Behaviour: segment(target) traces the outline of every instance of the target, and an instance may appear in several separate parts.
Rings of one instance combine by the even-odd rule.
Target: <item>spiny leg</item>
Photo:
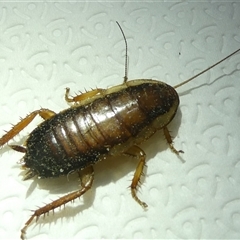
[[[65,96],[65,100],[70,103],[72,102],[77,103],[90,98],[98,94],[102,94],[105,90],[103,89],[97,88],[91,91],[83,93],[80,94],[70,98],[69,96],[70,88],[66,88]]]
[[[42,109],[34,111],[21,120],[20,122],[13,126],[13,128],[9,131],[1,138],[0,139],[0,146],[2,146],[6,143],[11,139],[14,137],[28,125],[36,116],[36,115],[40,115],[43,119],[47,119],[51,117],[56,114],[54,112],[48,109],[43,109],[42,107]]]
[[[138,203],[144,208],[146,208],[148,205],[144,202],[139,199],[137,195],[137,188],[140,182],[140,179],[143,174],[143,170],[145,165],[146,154],[145,153],[142,149],[137,146],[133,146],[125,152],[125,154],[130,155],[136,157],[140,160],[137,167],[133,177],[131,185],[130,185],[132,197],[136,200],[137,204]]]
[[[166,139],[169,145],[171,150],[177,155],[179,155],[179,153],[185,153],[181,150],[176,150],[174,146],[173,145],[173,141],[169,131],[167,127],[163,127],[163,131]]]
[[[81,178],[81,182],[82,188],[79,190],[73,192],[62,197],[57,200],[54,201],[49,204],[45,205],[45,206],[40,208],[33,212],[35,213],[30,217],[21,230],[21,239],[24,240],[25,238],[26,231],[29,226],[35,217],[37,219],[42,215],[44,215],[52,210],[53,210],[71,201],[72,201],[81,196],[91,188],[94,178],[94,171],[92,166],[89,167],[85,169],[84,175],[80,176]]]

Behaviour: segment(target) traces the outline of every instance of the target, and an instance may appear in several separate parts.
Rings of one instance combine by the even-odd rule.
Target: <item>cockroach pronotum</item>
[[[32,178],[36,176],[40,178],[52,178],[68,174],[75,171],[80,173],[81,185],[81,189],[68,194],[44,206],[37,209],[25,224],[21,231],[21,239],[25,238],[26,231],[33,220],[81,196],[90,189],[93,183],[94,174],[93,165],[105,159],[109,156],[114,156],[123,154],[133,156],[139,159],[130,187],[132,196],[143,208],[147,208],[147,204],[139,199],[136,193],[145,163],[146,156],[143,150],[139,146],[139,144],[151,137],[156,131],[162,129],[171,150],[178,155],[183,152],[175,149],[172,139],[167,126],[173,119],[177,111],[179,104],[179,97],[175,89],[187,83],[229,58],[233,55],[240,51],[239,49],[191,78],[173,87],[157,80],[145,79],[128,80],[127,73],[127,42],[121,26],[117,23],[123,35],[126,47],[125,70],[124,80],[122,84],[106,89],[97,88],[91,91],[83,93],[74,97],[69,97],[69,88],[66,89],[65,100],[73,105],[69,108],[58,113],[42,108],[31,113],[24,118],[9,131],[5,135],[0,138],[0,147],[7,143],[19,133],[38,115],[45,120],[31,132],[23,146],[17,145],[8,145],[14,150],[24,153],[24,157],[21,161],[23,170],[27,170],[24,180]]]

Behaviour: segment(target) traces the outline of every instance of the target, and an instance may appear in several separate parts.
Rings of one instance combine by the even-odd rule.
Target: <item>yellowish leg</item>
[[[2,146],[6,143],[11,139],[14,137],[21,131],[29,124],[30,124],[32,120],[37,116],[35,115],[40,115],[43,119],[47,119],[55,115],[56,114],[52,111],[48,109],[42,109],[34,111],[21,120],[18,124],[14,125],[12,129],[5,134],[1,139],[0,137],[0,146]]]
[[[163,127],[163,131],[166,139],[169,145],[171,150],[177,155],[179,155],[179,153],[185,153],[181,150],[176,150],[174,146],[173,145],[172,137],[171,136],[169,131],[167,127]]]
[[[76,97],[72,97],[70,98],[69,96],[70,88],[66,88],[65,99],[66,101],[70,103],[71,102],[77,103],[90,98],[98,94],[101,94],[106,90],[98,88],[88,92],[83,93],[79,95],[74,96]]]
[[[92,166],[91,166],[84,170],[84,175],[82,175],[82,177],[80,173],[81,178],[81,184],[82,188],[79,190],[73,192],[62,197],[57,200],[54,201],[49,204],[45,205],[45,206],[40,208],[35,211],[34,212],[34,213],[28,220],[25,224],[21,231],[21,238],[22,240],[25,239],[26,231],[29,226],[35,217],[37,219],[42,215],[44,215],[52,210],[53,210],[81,196],[91,188],[94,178],[94,171]]]
[[[130,187],[132,196],[136,201],[138,203],[144,208],[146,208],[148,205],[144,202],[139,199],[137,195],[137,188],[140,182],[140,179],[143,174],[143,170],[145,165],[145,161],[146,155],[144,151],[140,148],[137,146],[133,146],[125,152],[128,155],[132,155],[130,156],[136,157],[140,160],[137,167],[133,177],[132,182]]]

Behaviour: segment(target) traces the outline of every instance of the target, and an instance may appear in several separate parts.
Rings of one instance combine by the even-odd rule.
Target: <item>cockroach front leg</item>
[[[169,145],[171,150],[177,155],[179,155],[179,153],[185,153],[181,150],[176,150],[174,146],[173,145],[173,141],[169,131],[167,127],[165,127],[167,126],[163,127],[163,131],[166,139]]]
[[[69,103],[78,103],[87,99],[89,99],[94,96],[98,94],[101,94],[106,90],[104,89],[97,88],[91,91],[90,91],[83,93],[80,94],[75,96],[76,97],[69,97],[70,88],[66,88],[65,96],[65,100]]]
[[[25,224],[21,231],[21,239],[23,240],[25,239],[26,231],[29,226],[35,217],[37,219],[42,215],[44,215],[52,210],[53,210],[71,201],[72,201],[81,196],[91,188],[94,178],[94,171],[92,165],[84,170],[84,174],[80,174],[82,188],[81,189],[66,195],[54,201],[49,204],[45,205],[45,206],[40,208],[35,211],[34,212],[34,213]]]
[[[134,198],[136,202],[140,204],[143,208],[146,208],[148,205],[144,202],[139,199],[136,193],[137,192],[137,188],[140,182],[140,179],[143,174],[143,170],[145,165],[146,154],[145,153],[142,149],[137,146],[133,146],[124,153],[126,154],[135,157],[136,157],[140,160],[137,167],[133,177],[131,185],[130,185],[132,197]]]
[[[18,124],[14,125],[12,129],[5,134],[0,140],[0,146],[2,146],[14,137],[21,131],[30,124],[37,115],[39,115],[45,120],[55,115],[56,114],[52,111],[48,109],[42,109],[34,111],[21,120]]]

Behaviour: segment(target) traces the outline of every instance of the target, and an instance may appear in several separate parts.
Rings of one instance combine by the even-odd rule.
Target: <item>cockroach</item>
[[[13,128],[0,138],[0,146],[6,144],[25,128],[38,114],[44,121],[31,132],[23,145],[9,145],[12,149],[25,154],[21,161],[23,170],[28,170],[25,176],[24,181],[35,176],[39,178],[52,178],[68,174],[75,171],[80,173],[81,188],[37,209],[27,221],[21,231],[21,239],[25,238],[26,230],[35,218],[37,219],[41,216],[81,196],[89,190],[93,184],[94,174],[93,165],[105,159],[110,156],[129,155],[138,158],[139,162],[135,171],[130,187],[132,196],[144,209],[148,205],[137,197],[137,190],[145,163],[146,155],[139,145],[144,141],[151,137],[155,132],[162,129],[170,149],[178,155],[184,151],[175,149],[172,138],[168,129],[168,125],[173,119],[177,111],[179,104],[179,96],[175,89],[191,81],[232,56],[240,51],[239,49],[191,78],[173,87],[163,82],[149,79],[144,79],[128,80],[127,73],[127,41],[121,26],[117,23],[122,33],[125,43],[126,48],[125,61],[125,73],[124,80],[122,84],[105,89],[97,88],[70,98],[69,94],[70,88],[66,88],[65,99],[68,103],[72,103],[72,106],[58,113],[56,113],[51,110],[43,108],[32,112],[15,125],[14,124]]]

